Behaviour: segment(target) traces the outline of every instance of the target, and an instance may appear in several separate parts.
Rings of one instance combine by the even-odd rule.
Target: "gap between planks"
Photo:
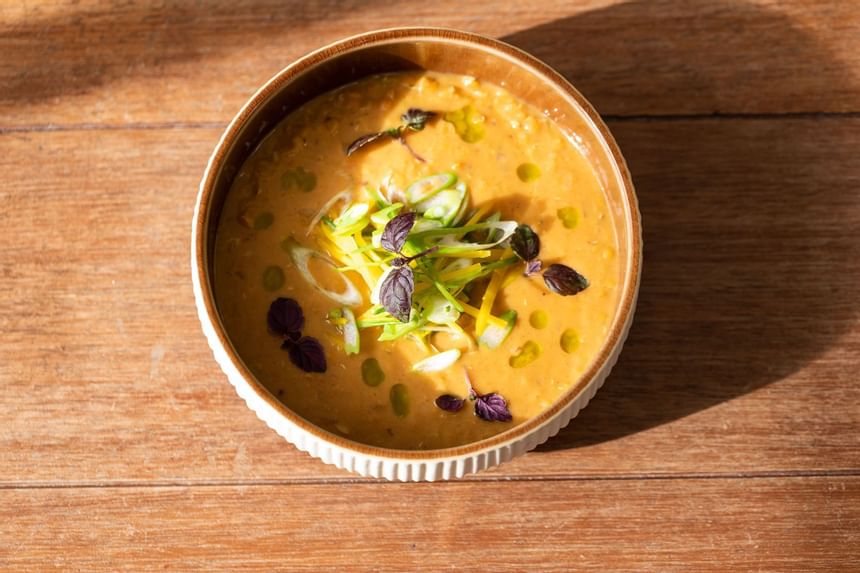
[[[633,481],[723,480],[796,479],[847,477],[860,477],[860,468],[824,470],[784,470],[753,472],[673,473],[640,473],[616,475],[526,476],[473,476],[451,481],[441,481],[436,483],[455,484],[514,482]],[[0,490],[71,489],[173,488],[240,487],[274,487],[300,485],[336,485],[351,484],[397,485],[403,482],[353,476],[339,478],[252,479],[184,480],[163,480],[144,481],[140,480],[95,482],[82,481],[64,482],[0,483]]]
[[[854,119],[860,118],[860,111],[848,111],[844,112],[793,112],[771,113],[725,113],[717,112],[704,114],[601,115],[604,121],[617,123],[628,122],[710,121],[719,120],[782,120],[786,119],[805,120]],[[108,124],[89,123],[75,124],[42,124],[0,127],[0,135],[11,133],[45,132],[96,131],[146,130],[225,129],[229,123],[214,121],[210,122],[175,122]]]

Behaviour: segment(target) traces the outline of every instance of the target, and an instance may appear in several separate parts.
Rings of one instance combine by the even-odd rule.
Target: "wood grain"
[[[854,367],[860,347],[857,312],[860,299],[860,210],[854,154],[860,120],[831,120],[625,122],[612,124],[636,176],[645,224],[646,266],[636,323],[617,370],[589,408],[562,434],[529,456],[486,476],[607,475],[860,471],[860,392]],[[0,310],[0,373],[6,391],[0,395],[0,481],[5,484],[211,481],[263,479],[326,479],[347,477],[285,444],[250,413],[218,370],[200,332],[188,276],[189,226],[196,183],[218,130],[155,130],[10,134],[0,137],[0,168],[17,176],[0,194],[0,214],[7,223],[0,231],[0,280],[6,294]]]
[[[860,13],[851,2],[766,1],[754,2],[610,2],[595,0],[574,3],[557,0],[541,2],[539,9],[527,2],[380,2],[306,2],[254,1],[228,2],[113,3],[90,1],[71,4],[6,3],[0,11],[0,128],[37,126],[226,123],[258,86],[295,58],[337,39],[364,31],[404,24],[457,27],[505,39],[536,54],[564,73],[606,115],[818,112],[858,112],[860,53],[855,39],[860,35]]]
[[[860,571],[860,210],[860,13],[851,2],[560,1],[522,2],[241,1],[140,3],[83,1],[0,3],[0,287],[0,571],[10,571],[566,571]],[[263,81],[299,55],[348,34],[405,23],[457,27],[506,39],[557,66],[607,116],[634,173],[645,224],[645,267],[637,319],[619,365],[590,406],[554,439],[511,464],[455,483],[404,485],[364,480],[322,464],[278,438],[243,405],[214,363],[196,318],[189,278],[190,220],[198,179],[225,122]]]
[[[626,570],[647,571],[856,571],[860,564],[860,515],[848,509],[860,505],[860,477],[846,478],[728,480],[552,481],[481,484],[459,483],[422,485],[364,484],[181,488],[42,489],[0,491],[0,567],[5,571],[232,571],[456,571],[549,572]]]

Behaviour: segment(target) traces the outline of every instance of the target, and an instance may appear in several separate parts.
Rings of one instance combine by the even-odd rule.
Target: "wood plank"
[[[573,3],[557,0],[542,2],[539,11],[530,3],[441,0],[437,2],[303,2],[291,1],[142,4],[90,0],[71,4],[5,3],[0,12],[0,128],[31,126],[226,122],[259,85],[295,58],[331,41],[368,30],[404,24],[456,27],[503,38],[542,57],[569,77],[605,115],[821,112],[860,111],[860,49],[860,14],[850,2],[784,2],[773,0],[740,3],[590,1]]]
[[[860,120],[622,122],[612,124],[637,180],[645,223],[645,273],[638,316],[620,365],[590,407],[562,434],[532,454],[482,477],[575,475],[582,476],[860,470],[860,388],[858,384],[860,273],[860,200],[855,152]],[[253,416],[221,375],[199,330],[188,276],[189,226],[197,181],[219,131],[166,129],[5,134],[0,137],[0,168],[11,177],[0,193],[0,384],[0,484],[188,482],[349,478],[287,445]]]
[[[0,566],[5,571],[85,570],[90,572],[175,570],[187,572],[314,571],[573,571],[856,571],[860,565],[860,477],[847,478],[722,480],[568,481],[402,485],[358,484],[251,487],[45,489],[0,491]]]

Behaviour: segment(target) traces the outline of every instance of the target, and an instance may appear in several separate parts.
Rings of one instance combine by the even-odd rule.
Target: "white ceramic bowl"
[[[556,434],[585,406],[602,385],[618,357],[633,317],[640,278],[642,245],[640,217],[631,178],[616,143],[592,106],[559,74],[535,58],[507,44],[470,33],[438,28],[398,28],[367,33],[334,43],[297,60],[273,77],[245,104],[227,128],[212,155],[201,182],[193,219],[192,246],[192,275],[195,298],[204,333],[219,365],[248,406],[271,428],[300,449],[330,464],[367,476],[406,481],[451,479],[492,467],[524,453]],[[618,238],[624,273],[620,302],[605,344],[589,369],[558,401],[540,415],[488,439],[453,448],[424,451],[392,450],[361,444],[330,433],[306,421],[283,405],[255,378],[232,346],[219,317],[212,289],[212,255],[215,230],[226,193],[240,165],[272,127],[289,112],[318,95],[369,74],[416,68],[470,75],[506,87],[510,92],[544,111],[586,151],[601,176]]]

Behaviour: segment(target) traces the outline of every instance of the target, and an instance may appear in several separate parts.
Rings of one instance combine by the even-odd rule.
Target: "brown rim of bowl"
[[[500,41],[469,32],[445,28],[421,27],[402,27],[373,31],[349,37],[328,45],[306,55],[284,68],[262,86],[231,121],[212,154],[201,182],[198,199],[199,209],[193,222],[193,231],[196,244],[192,272],[196,273],[208,318],[212,321],[215,332],[231,363],[249,384],[256,394],[292,423],[317,438],[344,449],[379,458],[423,460],[457,457],[495,448],[523,437],[549,422],[575,399],[607,364],[631,321],[639,285],[642,246],[640,217],[631,177],[623,157],[613,137],[594,108],[565,78],[546,64],[520,49]],[[207,268],[206,235],[213,184],[225,155],[245,122],[266,99],[294,78],[332,56],[375,44],[382,44],[407,40],[451,40],[473,46],[478,49],[490,49],[535,70],[576,102],[584,111],[608,150],[623,182],[629,222],[631,252],[624,275],[624,289],[612,329],[598,355],[573,387],[542,413],[490,438],[455,447],[429,450],[403,450],[373,446],[350,440],[324,430],[301,417],[278,400],[256,378],[243,363],[227,337],[215,304]]]

